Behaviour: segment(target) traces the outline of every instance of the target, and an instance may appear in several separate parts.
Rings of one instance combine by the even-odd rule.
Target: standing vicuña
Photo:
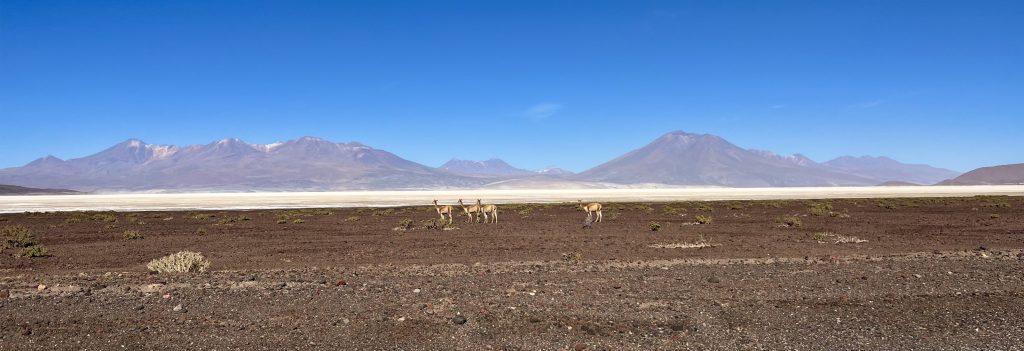
[[[433,203],[438,214],[440,215],[442,223],[446,221],[445,215],[447,215],[447,221],[449,224],[453,222],[452,213],[453,210],[451,205],[438,206],[438,200],[434,199]]]
[[[596,218],[595,222],[601,222],[603,217],[602,214],[602,205],[599,203],[590,203],[583,205],[582,200],[578,200],[578,204],[579,208],[587,212],[587,221],[589,222],[594,214],[596,214]]]
[[[477,206],[479,206],[480,210],[483,214],[484,219],[484,223],[489,223],[488,214],[493,218],[493,223],[497,224],[498,220],[498,210],[497,206],[492,204],[482,205],[480,198],[477,201]]]
[[[479,222],[479,218],[478,215],[480,211],[480,205],[472,205],[468,207],[464,204],[462,199],[459,199],[458,202],[461,206],[464,212],[467,216],[467,223],[473,221]]]

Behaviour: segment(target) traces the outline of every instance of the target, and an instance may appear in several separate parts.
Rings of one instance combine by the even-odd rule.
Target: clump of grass
[[[126,230],[123,234],[123,238],[126,240],[136,240],[143,239],[144,237],[141,233],[135,230]]]
[[[522,217],[528,217],[532,214],[533,210],[533,208],[531,207],[525,207],[525,208],[518,210],[517,213]]]
[[[399,224],[397,227],[393,228],[393,230],[398,231],[407,231],[413,228],[413,220],[409,219],[404,219],[399,222]]]
[[[818,216],[831,215],[833,207],[831,203],[812,202],[808,204],[808,210],[810,214],[814,216]]]
[[[360,217],[358,216],[349,216],[343,221],[348,222],[360,221]]]
[[[78,214],[75,214],[64,219],[64,223],[67,224],[75,224],[83,222],[83,216]]]
[[[696,210],[706,212],[712,212],[714,211],[713,207],[707,204],[702,204],[704,203],[697,205],[695,208]]]
[[[181,273],[204,272],[209,268],[210,262],[204,258],[201,253],[188,251],[182,251],[150,261],[147,265],[147,269],[159,273]]]
[[[186,217],[188,218],[198,220],[205,220],[207,219],[216,217],[217,216],[213,214],[203,213],[191,213]]]
[[[747,204],[739,202],[729,202],[726,207],[731,210],[739,210],[743,209],[747,207]]]
[[[26,227],[18,225],[13,226],[6,226],[2,229],[0,229],[0,235],[3,241],[0,250],[4,250],[12,248],[26,248],[38,244],[38,243],[32,231]]]
[[[305,223],[305,220],[303,219],[294,219],[292,222],[292,223],[297,224]]]
[[[102,222],[111,223],[117,222],[117,216],[111,213],[96,213],[90,218],[94,221],[98,221]]]
[[[386,208],[388,209],[379,210],[375,210],[372,214],[372,216],[387,216],[393,214],[394,214],[395,210],[391,208]]]
[[[714,222],[713,221],[712,217],[704,215],[697,215],[695,218],[695,223],[700,224],[711,224]]]
[[[582,262],[582,254],[578,252],[571,252],[567,253],[562,253],[562,261],[571,263],[576,264]]]
[[[802,227],[802,221],[799,217],[793,216],[784,216],[782,217],[776,218],[775,222],[781,226],[788,227]]]
[[[661,229],[661,225],[659,223],[655,222],[651,222],[649,225],[650,232],[651,231],[658,231]]]
[[[231,224],[245,221],[249,221],[252,219],[251,218],[245,215],[240,215],[238,216],[230,217],[226,217],[217,222],[222,225],[228,224]]]
[[[288,220],[284,219],[280,219],[275,222],[278,224],[287,224],[288,222]]]
[[[203,228],[198,228],[194,231],[194,235],[205,235],[207,234],[207,230]]]
[[[889,210],[897,209],[898,205],[893,201],[889,199],[884,199],[882,200],[878,200],[875,202],[876,206],[886,209],[891,209]]]
[[[992,219],[996,219],[1000,218],[1000,215],[998,214],[991,214],[990,217]]]

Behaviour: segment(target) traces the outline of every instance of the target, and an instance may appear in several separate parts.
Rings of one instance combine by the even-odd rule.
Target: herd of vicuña
[[[482,204],[482,199],[477,199],[475,204],[466,205],[461,198],[457,202],[463,212],[467,217],[466,222],[480,222],[482,217],[484,223],[498,223],[498,207],[493,204]],[[585,222],[586,223],[601,222],[603,217],[601,212],[602,206],[600,203],[590,203],[584,204],[582,200],[578,200],[578,208],[588,213]],[[439,205],[438,200],[434,199],[433,204],[442,222],[446,222],[450,224],[454,222],[455,207],[451,205]]]

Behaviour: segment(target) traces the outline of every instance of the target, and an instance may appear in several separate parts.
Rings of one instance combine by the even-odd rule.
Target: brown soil
[[[465,216],[456,217],[455,230],[426,229],[423,222],[437,216],[432,208],[106,213],[33,213],[0,215],[0,226],[28,226],[52,256],[40,258],[15,258],[9,248],[0,257],[0,350],[15,349],[295,349],[689,349],[1019,349],[1024,343],[1024,278],[1020,272],[1024,265],[1024,197],[979,197],[969,198],[875,199],[816,201],[748,201],[605,205],[604,222],[583,228],[585,214],[568,205],[503,205],[499,224],[465,223]],[[181,250],[201,251],[212,263],[212,272],[197,274],[147,274],[145,262]],[[791,228],[779,223],[783,217],[796,217],[803,225]],[[125,240],[125,230],[138,231],[143,239]],[[712,224],[693,224],[697,215],[712,217]],[[706,248],[671,248],[699,242],[713,245]],[[396,229],[405,218],[414,221],[411,230]],[[867,242],[835,243],[841,237]],[[453,322],[457,315],[467,318],[463,325]]]

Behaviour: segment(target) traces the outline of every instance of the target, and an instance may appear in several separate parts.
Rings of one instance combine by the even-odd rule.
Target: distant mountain
[[[656,183],[686,185],[708,185],[740,187],[805,186],[872,185],[880,183],[870,178],[847,173],[820,165],[800,155],[780,156],[770,152],[743,149],[717,136],[706,134],[694,134],[676,131],[664,135],[645,146],[598,166],[578,174],[575,178],[583,180],[619,183]]]
[[[249,144],[237,139],[226,139],[204,145],[180,146],[148,144],[137,139],[130,139],[93,155],[66,161],[50,156],[39,159],[21,167],[0,170],[0,182],[25,186],[51,188],[69,188],[86,190],[129,191],[169,189],[174,190],[225,190],[240,191],[263,190],[319,190],[342,189],[417,188],[482,185],[485,181],[443,173],[433,168],[403,159],[391,153],[357,143],[335,143],[311,136],[281,143],[267,144]]]
[[[438,168],[455,174],[472,175],[516,176],[527,175],[533,175],[535,172],[514,167],[502,160],[498,159],[491,159],[483,161],[477,161],[452,159]]]
[[[80,194],[80,192],[64,189],[42,189],[0,184],[0,195],[43,195],[66,194]]]
[[[824,165],[853,174],[877,180],[881,182],[888,182],[892,181],[907,182],[918,184],[934,184],[957,176],[961,173],[954,171],[921,164],[905,164],[887,157],[860,156],[862,157],[844,156],[823,163]]]
[[[561,168],[555,167],[548,167],[536,172],[537,174],[551,176],[556,177],[571,176],[576,173]]]
[[[1024,184],[1024,163],[1021,163],[978,168],[963,174],[955,178],[941,182],[940,185],[1003,185],[1010,184],[1015,185],[1020,184]]]

